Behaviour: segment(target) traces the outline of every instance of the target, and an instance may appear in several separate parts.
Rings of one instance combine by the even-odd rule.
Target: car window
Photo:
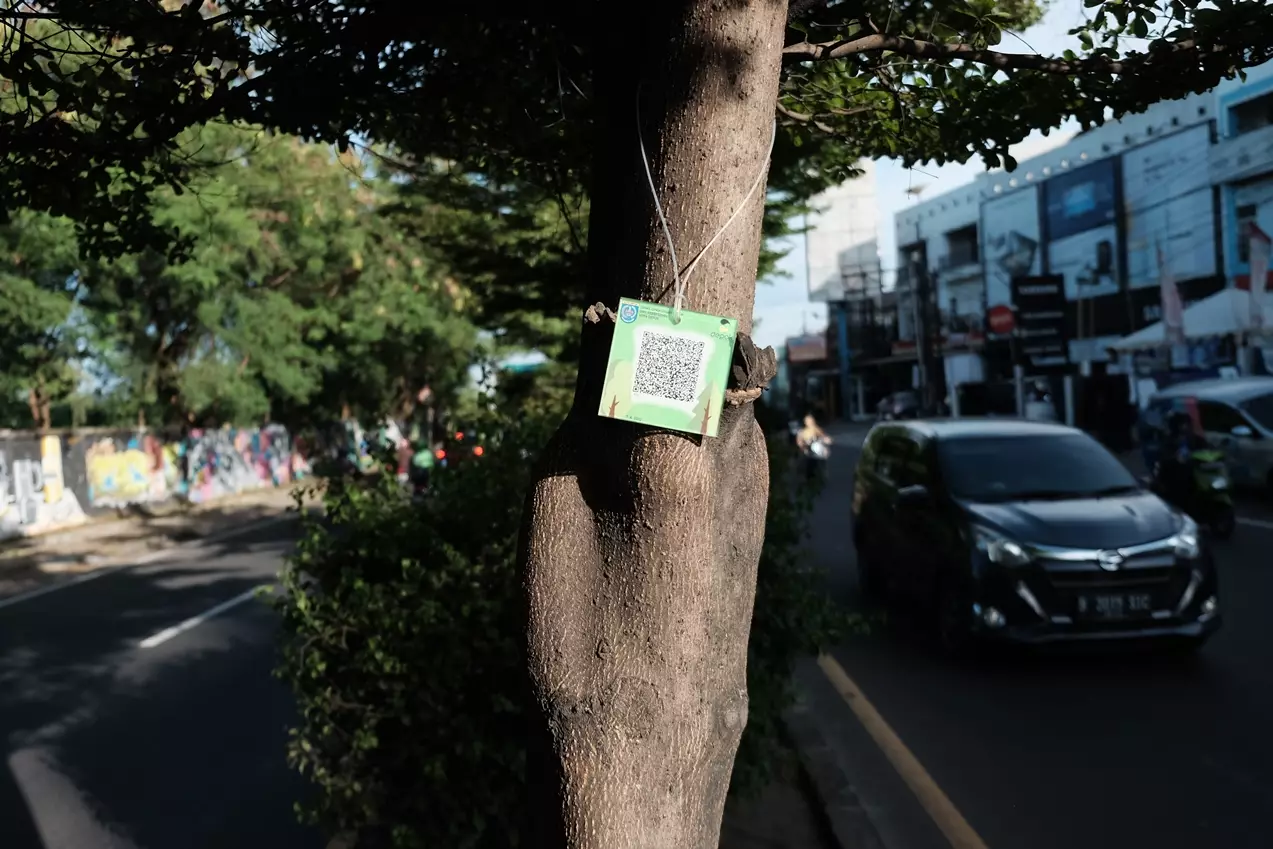
[[[1264,395],[1249,399],[1241,405],[1246,414],[1265,430],[1273,431],[1273,392]]]
[[[896,445],[896,429],[890,429],[879,432],[877,438],[873,440],[874,460],[872,467],[877,474],[886,479],[892,480],[892,469],[896,464],[894,453],[899,449]]]
[[[1206,401],[1200,401],[1198,405],[1200,418],[1203,430],[1210,433],[1229,433],[1235,427],[1248,424],[1241,413],[1233,407],[1218,402]]]
[[[859,470],[878,472],[878,463],[879,447],[882,440],[882,434],[881,429],[877,428],[872,430],[864,441],[861,453],[859,457],[857,466]]]
[[[899,429],[890,434],[881,456],[887,468],[879,472],[897,486],[929,485],[932,480],[925,451],[926,443],[922,437],[904,429]]]
[[[1121,462],[1091,437],[1082,433],[1059,432],[1054,434],[970,437],[939,441],[937,453],[947,488],[954,497],[977,501],[1004,501],[1038,498],[1088,497],[1138,488],[1137,481]]]
[[[1145,427],[1153,429],[1161,428],[1164,423],[1166,413],[1170,406],[1170,401],[1162,399],[1157,399],[1151,401],[1141,414],[1141,422]]]
[[[902,447],[897,443],[898,427],[878,427],[873,430],[863,457],[864,464],[869,463],[869,467],[878,475],[891,481],[893,474],[893,468],[898,465],[896,454]]]

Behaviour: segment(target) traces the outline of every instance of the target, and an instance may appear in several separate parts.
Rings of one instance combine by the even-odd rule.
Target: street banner
[[[1157,248],[1162,318],[1164,329],[1164,340],[1169,345],[1176,346],[1185,344],[1185,336],[1182,301],[1173,276],[1167,264],[1160,244]]]
[[[1263,301],[1265,296],[1271,244],[1270,237],[1253,221],[1249,228],[1250,310],[1251,329],[1258,332],[1264,328]]]

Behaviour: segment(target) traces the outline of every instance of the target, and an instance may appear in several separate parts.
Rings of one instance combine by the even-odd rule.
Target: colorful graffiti
[[[257,428],[196,430],[181,438],[166,440],[152,433],[110,433],[10,436],[0,442],[0,538],[29,534],[85,520],[86,515],[182,498],[198,503],[255,489],[282,486],[305,477],[311,470],[284,427],[272,425]]]
[[[10,456],[15,446],[0,444],[0,538],[30,533],[36,530],[71,525],[84,521],[85,515],[74,492],[66,486],[63,475],[61,439],[57,436],[45,436],[39,439],[39,457]]]
[[[191,434],[189,454],[189,499],[197,502],[255,488],[284,485],[292,479],[290,466],[286,460],[290,453],[285,429],[268,427],[254,430],[225,429],[214,431],[197,431]]]
[[[127,505],[162,501],[182,494],[185,490],[180,460],[185,451],[184,443],[166,444],[151,434],[142,434],[123,441],[108,437],[98,439],[85,451],[85,464],[89,502],[96,507],[122,507]]]

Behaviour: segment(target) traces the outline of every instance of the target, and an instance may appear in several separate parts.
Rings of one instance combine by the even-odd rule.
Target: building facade
[[[806,258],[809,301],[828,304],[828,325],[825,336],[826,360],[816,367],[806,367],[806,380],[810,382],[809,396],[820,398],[821,407],[833,416],[861,415],[856,406],[865,393],[853,366],[855,354],[851,342],[860,339],[859,327],[851,327],[851,314],[862,314],[864,301],[878,300],[882,287],[882,268],[878,245],[878,209],[874,163],[868,160],[859,163],[862,173],[856,178],[827,191],[811,202],[817,212],[806,220]]]
[[[983,173],[970,184],[912,206],[895,216],[899,333],[894,352],[921,360],[925,344],[942,364],[931,380],[949,385],[1004,377],[1019,360],[1009,325],[995,319],[1014,305],[1013,278],[1055,275],[1063,283],[1065,341],[1055,369],[1085,371],[1109,359],[1108,347],[1123,337],[1160,320],[1160,280],[1165,273],[1175,281],[1186,306],[1227,286],[1249,286],[1246,233],[1252,222],[1273,233],[1273,64],[1250,70],[1246,82],[1230,81],[1210,92],[1156,105],[1142,113],[1083,132],[1059,147],[1019,163],[1016,171]]]

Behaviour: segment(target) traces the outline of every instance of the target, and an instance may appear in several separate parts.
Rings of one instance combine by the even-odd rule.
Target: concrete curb
[[[165,501],[157,510],[113,515],[87,516],[84,521],[68,524],[53,525],[28,534],[0,538],[0,552],[23,545],[29,541],[55,541],[59,539],[74,539],[76,535],[91,530],[136,520],[147,520],[162,519],[180,515],[193,515],[219,507],[230,505],[258,496],[265,492],[292,492],[300,488],[315,485],[317,478],[293,483],[280,487],[252,489],[195,503],[175,498]]]
[[[293,511],[265,518],[237,527],[225,529],[191,540],[133,555],[123,555],[117,558],[107,559],[91,570],[80,573],[66,580],[58,581],[6,596],[0,596],[0,609],[20,604],[63,589],[96,580],[105,576],[149,564],[183,551],[196,549],[202,546],[219,543],[224,540],[254,532],[263,528],[297,519],[299,515]]]
[[[784,723],[803,770],[817,797],[816,802],[830,834],[841,849],[888,849],[870,816],[838,761],[835,751],[826,741],[813,713],[802,696],[798,694],[796,704],[784,714]]]

